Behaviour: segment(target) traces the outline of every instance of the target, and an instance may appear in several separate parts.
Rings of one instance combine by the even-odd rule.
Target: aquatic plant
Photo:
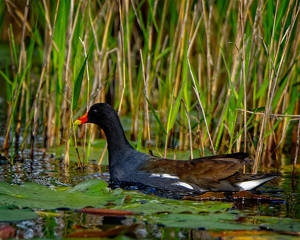
[[[88,145],[83,160],[87,159],[91,141],[100,134],[95,128],[73,128],[72,121],[86,110],[92,103],[104,101],[111,103],[119,112],[121,116],[130,115],[131,119],[130,138],[137,141],[138,146],[165,147],[165,155],[169,147],[181,150],[190,149],[192,156],[216,152],[248,151],[255,159],[253,173],[261,166],[277,166],[281,164],[280,156],[284,152],[291,153],[296,165],[299,148],[299,123],[299,71],[300,23],[299,18],[300,4],[297,0],[285,1],[257,0],[253,1],[169,1],[94,1],[54,0],[28,1],[0,1],[0,24],[2,32],[2,40],[9,44],[10,61],[3,57],[1,71],[1,82],[5,83],[5,99],[7,103],[7,129],[3,148],[14,154],[30,145],[32,151],[37,144],[46,147],[65,144],[65,164],[69,162],[69,152],[70,140],[81,143],[77,136],[85,136],[84,145]],[[274,161],[269,163],[270,155]],[[38,136],[43,136],[40,143]]]

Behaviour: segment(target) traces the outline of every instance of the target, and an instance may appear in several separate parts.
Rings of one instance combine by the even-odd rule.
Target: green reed
[[[69,162],[69,150],[71,135],[76,143],[88,145],[83,154],[83,161],[87,161],[91,142],[102,134],[95,126],[73,129],[72,121],[86,111],[92,103],[109,101],[121,115],[130,115],[132,119],[129,137],[136,142],[139,149],[143,146],[165,148],[165,154],[171,146],[175,150],[190,150],[193,157],[193,150],[198,149],[200,154],[242,151],[250,152],[255,161],[253,173],[260,167],[279,166],[281,153],[295,151],[299,113],[299,68],[300,28],[299,14],[300,4],[297,0],[287,1],[258,0],[245,2],[232,0],[228,1],[161,1],[155,0],[141,1],[73,1],[46,0],[42,2],[31,1],[28,9],[23,6],[15,6],[22,28],[21,35],[17,31],[17,26],[7,24],[5,11],[0,11],[1,31],[9,33],[7,42],[11,53],[11,61],[0,73],[7,90],[6,100],[8,104],[7,131],[3,148],[7,149],[22,133],[23,139],[21,150],[30,144],[33,149],[37,144],[37,136],[43,136],[42,146],[47,147],[65,143],[65,164]],[[1,1],[1,9],[12,8],[9,2]],[[275,160],[271,163],[267,160],[271,157]]]

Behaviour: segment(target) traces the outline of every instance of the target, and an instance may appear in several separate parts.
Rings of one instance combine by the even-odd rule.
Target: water
[[[44,185],[51,186],[73,186],[81,182],[85,181],[89,179],[93,179],[97,178],[106,180],[110,177],[107,173],[107,167],[103,167],[102,170],[104,173],[99,172],[97,164],[94,162],[88,164],[86,168],[82,169],[78,168],[76,164],[71,162],[70,167],[65,167],[61,158],[56,158],[53,154],[49,154],[42,152],[38,152],[36,151],[34,155],[34,159],[28,158],[30,152],[24,153],[24,158],[18,158],[14,160],[14,165],[12,166],[9,164],[3,164],[0,168],[0,181],[4,181],[13,184],[20,184],[24,182],[33,182]]]
[[[121,232],[130,238],[174,238],[183,239],[190,238],[219,239],[218,231],[206,231],[202,229],[173,228],[149,222],[142,217],[136,216],[123,217],[101,216],[90,215],[64,209],[58,209],[49,211],[57,215],[40,215],[37,219],[11,223],[9,224],[16,229],[15,237],[28,239],[33,238],[61,238],[81,229],[101,230],[109,236],[119,236],[118,231],[114,232],[111,230],[119,227],[125,227]],[[107,166],[102,168],[102,173],[100,173],[96,162],[89,163],[85,169],[78,169],[74,163],[68,168],[64,167],[62,160],[54,155],[45,153],[40,151],[36,151],[34,159],[29,158],[29,152],[25,152],[23,158],[16,159],[14,165],[6,164],[0,165],[0,181],[4,181],[13,184],[21,184],[25,182],[33,182],[48,186],[73,186],[79,183],[92,179],[102,179],[108,181],[109,177]],[[300,219],[300,198],[299,183],[300,179],[298,175],[292,176],[287,171],[283,176],[272,183],[260,188],[258,193],[271,197],[275,200],[233,200],[233,210],[236,209],[243,211],[247,217],[252,216],[267,216],[289,218]],[[264,233],[266,237],[274,237],[272,232]],[[157,197],[158,202],[163,198]],[[241,222],[248,220],[240,219]]]

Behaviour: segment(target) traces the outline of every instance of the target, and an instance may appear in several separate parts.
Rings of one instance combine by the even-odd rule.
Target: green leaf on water
[[[37,217],[38,216],[36,213],[29,209],[15,209],[3,208],[4,207],[0,208],[0,222],[10,222],[28,220],[33,219]]]
[[[161,224],[168,227],[174,227],[191,229],[196,228],[202,228],[208,230],[254,230],[267,229],[280,232],[300,232],[300,221],[297,219],[276,217],[260,216],[248,216],[240,210],[232,210],[234,203],[227,203],[216,201],[202,201],[198,202],[194,201],[167,199],[145,194],[135,191],[127,191],[120,189],[113,190],[109,189],[107,183],[102,180],[96,179],[81,183],[76,186],[71,188],[61,187],[49,187],[40,185],[33,183],[26,183],[22,185],[11,185],[4,182],[0,182],[0,221],[17,221],[36,218],[37,214],[27,209],[11,209],[15,208],[47,209],[64,208],[78,209],[83,207],[110,208],[122,210],[128,210],[139,213],[139,218],[154,224]]]
[[[227,229],[236,230],[250,230],[257,229],[257,226],[248,224],[242,224],[235,221],[237,216],[233,214],[223,213],[214,213],[212,214],[167,214],[169,215],[164,214],[160,214],[157,220],[159,223],[169,227],[192,228],[202,228],[208,230],[229,230]]]
[[[107,182],[98,179],[94,179],[86,182],[83,182],[66,191],[71,193],[74,192],[81,192],[89,195],[93,195],[101,193],[107,193],[111,191],[108,189],[108,185]]]
[[[187,200],[180,200],[161,198],[151,195],[133,191],[123,191],[123,194],[127,194],[131,198],[130,202],[129,202],[121,207],[117,206],[115,208],[126,210],[130,210],[130,211],[143,213],[145,215],[151,215],[157,213],[165,212],[172,213],[184,213],[182,212],[200,213],[198,212],[206,213],[225,212],[233,207],[233,203],[227,203],[212,201],[200,201],[196,202]]]
[[[249,222],[257,222],[261,228],[263,228],[275,231],[290,232],[300,232],[300,221],[299,219],[285,218],[276,217],[264,216],[256,216],[249,218]]]
[[[208,213],[220,211],[225,211],[232,206],[231,204],[209,203],[199,203],[195,204],[194,202],[188,201],[181,201],[169,199],[169,200],[161,199],[163,200],[151,200],[143,204],[140,202],[135,202],[122,207],[122,209],[130,210],[130,211],[143,213],[145,215],[151,215],[157,213],[173,213],[171,214],[178,213],[192,213],[196,214],[200,212],[208,214]]]
[[[22,185],[11,185],[4,182],[0,182],[0,206],[9,206],[13,205],[20,208],[27,207],[34,209],[44,209],[67,208],[76,209],[89,206],[98,207],[103,207],[107,204],[120,205],[123,201],[125,196],[118,194],[111,194],[107,188],[107,184],[102,180],[93,180],[78,185],[70,189],[51,188],[33,183],[26,183]],[[22,195],[22,198],[17,197],[16,195]]]

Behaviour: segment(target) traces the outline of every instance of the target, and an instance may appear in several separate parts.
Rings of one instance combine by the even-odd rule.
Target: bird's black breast
[[[130,181],[130,180],[134,174],[135,175],[138,171],[141,165],[145,164],[146,163],[150,156],[141,152],[139,152],[133,149],[129,149],[126,151],[116,151],[111,155],[109,156],[110,168],[110,179],[114,181]]]

